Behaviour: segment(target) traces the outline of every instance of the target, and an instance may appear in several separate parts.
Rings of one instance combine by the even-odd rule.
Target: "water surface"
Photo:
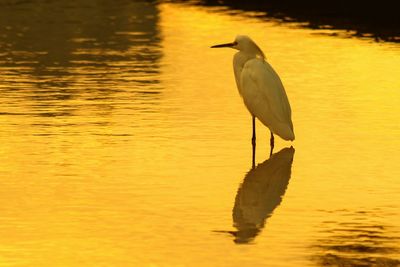
[[[122,1],[112,2],[91,0],[67,2],[10,1],[0,7],[0,178],[0,266],[328,266],[398,266],[400,262],[400,204],[399,162],[400,50],[397,44],[329,37],[326,32],[297,28],[295,24],[282,24],[258,18],[257,14],[174,4]],[[209,49],[210,45],[231,41],[238,32],[248,34],[260,44],[270,62],[281,76],[292,106],[296,140],[292,143],[276,139],[275,154],[269,159],[269,132],[261,124],[257,124],[257,140],[256,169],[251,167],[251,119],[240,98],[235,85],[231,63],[234,50]]]

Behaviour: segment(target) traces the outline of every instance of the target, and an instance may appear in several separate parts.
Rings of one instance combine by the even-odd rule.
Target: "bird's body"
[[[271,133],[271,147],[273,147],[273,137],[272,133],[277,135],[286,140],[294,140],[295,138],[291,116],[291,108],[283,85],[278,75],[269,63],[265,61],[264,53],[261,50],[248,36],[238,35],[233,43],[212,46],[216,48],[221,47],[231,47],[240,50],[234,56],[233,63],[235,79],[240,94],[243,99],[245,105],[253,117],[253,126],[254,128],[254,117],[258,118],[262,123],[270,129]],[[255,145],[255,132],[253,128],[253,145]]]
[[[273,68],[265,61],[259,58],[255,58],[247,61],[244,65],[239,77],[235,80],[239,80],[239,84],[237,84],[239,92],[243,99],[244,103],[251,114],[257,118],[266,126],[270,129],[272,133],[276,134],[285,140],[294,140],[293,125],[291,119],[291,110],[289,102],[282,83]]]

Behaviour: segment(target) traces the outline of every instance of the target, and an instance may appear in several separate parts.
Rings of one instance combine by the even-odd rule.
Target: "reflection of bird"
[[[215,45],[211,48],[230,47],[239,50],[234,56],[233,60],[234,74],[239,92],[242,97],[247,108],[250,112],[252,116],[253,132],[252,143],[255,147],[255,116],[266,126],[270,129],[271,133],[270,145],[271,143],[271,154],[274,144],[274,138],[273,134],[276,134],[285,140],[294,140],[295,138],[291,116],[291,108],[285,90],[279,77],[269,63],[265,61],[265,55],[254,41],[247,36],[238,35],[234,42],[225,44]]]
[[[235,236],[235,243],[245,243],[249,242],[256,237],[265,224],[265,219],[270,216],[274,210],[281,202],[289,181],[291,173],[291,168],[294,155],[294,147],[282,149],[280,152],[274,154],[267,160],[249,171],[245,177],[237,193],[233,210],[233,217],[234,225],[238,231],[230,233]]]

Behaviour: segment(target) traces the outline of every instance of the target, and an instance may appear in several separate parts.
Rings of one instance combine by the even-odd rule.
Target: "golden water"
[[[2,5],[0,12],[0,204],[0,266],[378,266],[400,266],[400,73],[400,47],[396,44],[332,37],[325,33],[260,19],[257,14],[182,5],[124,1],[91,1],[62,3],[49,1],[40,4],[28,1]],[[251,119],[240,99],[234,81],[231,62],[234,51],[227,49],[209,49],[210,45],[232,41],[237,32],[247,34],[259,43],[270,62],[281,76],[292,106],[296,140],[292,143],[276,139],[275,155],[268,159],[269,131],[257,123],[257,167],[251,171]]]

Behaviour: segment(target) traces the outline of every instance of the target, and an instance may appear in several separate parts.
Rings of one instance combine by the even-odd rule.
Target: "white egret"
[[[233,62],[234,73],[237,86],[245,105],[252,116],[253,134],[252,138],[253,152],[256,144],[255,125],[255,118],[258,118],[264,125],[268,127],[271,133],[270,143],[271,147],[271,155],[274,145],[274,134],[279,135],[282,139],[294,141],[295,137],[291,117],[291,108],[283,85],[278,75],[269,63],[265,59],[265,55],[256,43],[247,36],[242,35],[238,35],[232,43],[223,44],[211,46],[211,48],[216,48],[229,47],[240,51],[234,55]]]

